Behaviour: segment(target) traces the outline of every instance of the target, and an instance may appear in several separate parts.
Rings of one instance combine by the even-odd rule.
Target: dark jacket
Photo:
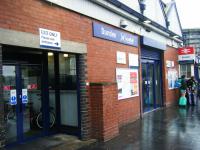
[[[189,79],[187,82],[187,87],[189,91],[194,92],[196,88],[197,83],[196,82],[194,79]]]
[[[186,80],[182,78],[181,81],[180,91],[181,90],[186,90],[187,88],[187,84]]]

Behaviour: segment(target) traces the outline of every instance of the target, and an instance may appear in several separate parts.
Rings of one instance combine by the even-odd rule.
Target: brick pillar
[[[4,147],[5,141],[5,128],[4,113],[4,107],[3,96],[3,92],[2,77],[2,45],[0,45],[0,149]]]
[[[90,138],[91,138],[90,133],[91,133],[90,130],[91,128],[89,106],[88,91],[86,86],[87,74],[87,70],[86,59],[87,55],[85,54],[81,54],[77,56],[77,70],[79,86],[79,91],[80,109],[79,111],[80,121],[79,123],[81,128],[81,138],[82,140],[86,140]]]
[[[117,107],[117,84],[115,83],[90,83],[90,92],[91,106],[91,110],[92,136],[93,138],[98,139],[102,141],[107,141],[111,139],[119,134],[118,116]]]

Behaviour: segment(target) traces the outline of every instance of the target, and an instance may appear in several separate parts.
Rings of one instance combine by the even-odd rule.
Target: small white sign
[[[16,90],[10,90],[10,105],[16,105],[17,103],[17,101]]]
[[[27,104],[28,102],[28,94],[27,89],[22,89],[22,102],[23,104]]]
[[[124,52],[117,51],[117,63],[122,64],[126,64],[126,53]]]
[[[191,60],[195,60],[195,54],[189,54],[187,55],[178,55],[178,60],[180,61]]]
[[[41,28],[39,28],[40,40],[40,47],[51,48],[55,48],[57,49],[61,48],[61,45],[60,32],[58,32],[54,31]]]
[[[166,67],[171,68],[169,67],[174,67],[174,61],[172,61],[166,60]]]
[[[138,55],[137,54],[133,54],[129,53],[129,67],[133,66],[137,66],[135,67],[139,66],[138,63],[139,65],[138,60]]]

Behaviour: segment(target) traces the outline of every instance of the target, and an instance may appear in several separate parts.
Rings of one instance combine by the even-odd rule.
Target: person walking
[[[195,104],[196,106],[196,92],[197,82],[195,80],[194,76],[190,76],[192,77],[187,81],[187,88],[188,92],[189,104],[194,106]]]
[[[181,84],[179,88],[180,89],[181,97],[179,99],[179,106],[186,106],[187,104],[186,93],[187,87],[187,83],[185,77],[185,75],[182,75],[181,78],[180,84],[181,82]]]

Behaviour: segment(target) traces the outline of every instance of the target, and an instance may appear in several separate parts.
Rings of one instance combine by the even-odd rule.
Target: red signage
[[[27,88],[31,90],[36,89],[37,89],[37,84],[29,84]]]
[[[178,54],[181,55],[195,54],[195,49],[192,47],[181,47],[183,48],[178,48]]]
[[[3,90],[6,91],[11,90],[11,86],[9,85],[5,85],[4,87],[3,85]]]

